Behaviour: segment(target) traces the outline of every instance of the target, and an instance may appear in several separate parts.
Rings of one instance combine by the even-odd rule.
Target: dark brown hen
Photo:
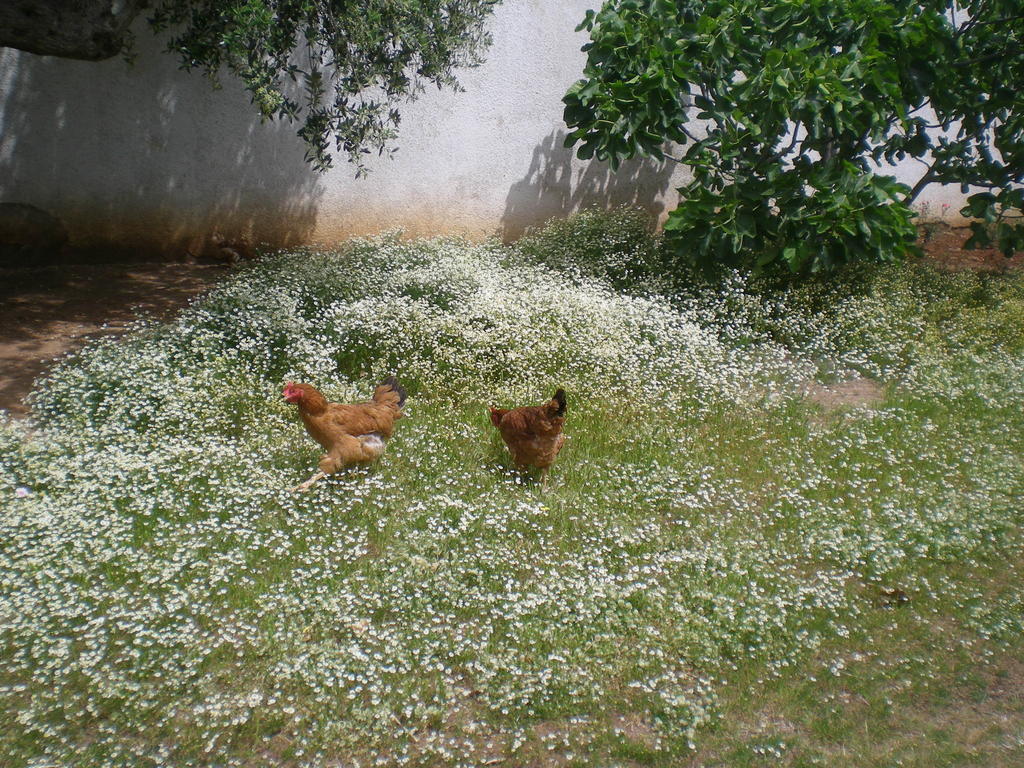
[[[564,390],[558,389],[550,401],[540,406],[529,406],[510,409],[489,408],[490,419],[501,435],[510,452],[514,462],[521,468],[534,467],[542,470],[542,486],[546,486],[548,471],[562,447],[565,437],[562,431],[565,422],[566,402]]]

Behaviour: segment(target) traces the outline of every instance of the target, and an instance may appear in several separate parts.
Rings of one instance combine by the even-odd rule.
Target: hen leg
[[[329,452],[322,457],[319,463],[319,471],[315,473],[309,479],[292,489],[295,492],[305,491],[328,475],[338,471],[349,464],[371,460],[379,456],[383,450],[383,442],[379,435],[373,434],[356,437],[348,435],[340,435],[337,439]]]
[[[300,492],[308,490],[312,485],[328,476],[326,472],[318,471],[308,479],[299,485],[291,489],[292,492]]]

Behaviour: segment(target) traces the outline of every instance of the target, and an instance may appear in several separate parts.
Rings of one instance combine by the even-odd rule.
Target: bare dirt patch
[[[884,390],[881,384],[871,379],[861,377],[830,385],[823,385],[812,382],[807,384],[807,397],[827,411],[831,411],[844,407],[874,407],[881,403],[884,397]]]
[[[994,248],[969,250],[964,248],[964,244],[971,234],[969,226],[955,226],[939,221],[925,223],[922,227],[918,245],[924,250],[927,260],[941,269],[953,271],[964,270],[998,273],[1024,268],[1024,252],[1008,258]]]
[[[29,412],[24,400],[33,382],[55,360],[79,348],[90,338],[123,333],[132,321],[144,316],[166,319],[226,273],[224,267],[192,264],[141,263],[137,264],[76,265],[0,270],[0,408],[20,417]]]

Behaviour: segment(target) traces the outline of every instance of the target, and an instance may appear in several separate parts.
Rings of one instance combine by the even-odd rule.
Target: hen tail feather
[[[394,404],[396,408],[401,409],[406,400],[406,392],[394,375],[389,375],[378,386],[375,391],[373,398],[374,401],[382,404]]]
[[[558,388],[551,401],[557,405],[557,409],[554,413],[554,416],[559,417],[564,417],[566,410],[566,399],[564,389]]]

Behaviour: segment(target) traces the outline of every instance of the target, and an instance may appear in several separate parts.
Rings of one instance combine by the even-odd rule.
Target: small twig
[[[792,141],[781,156],[783,159],[791,153],[796,144],[801,126],[801,122],[799,121],[794,124]]]

